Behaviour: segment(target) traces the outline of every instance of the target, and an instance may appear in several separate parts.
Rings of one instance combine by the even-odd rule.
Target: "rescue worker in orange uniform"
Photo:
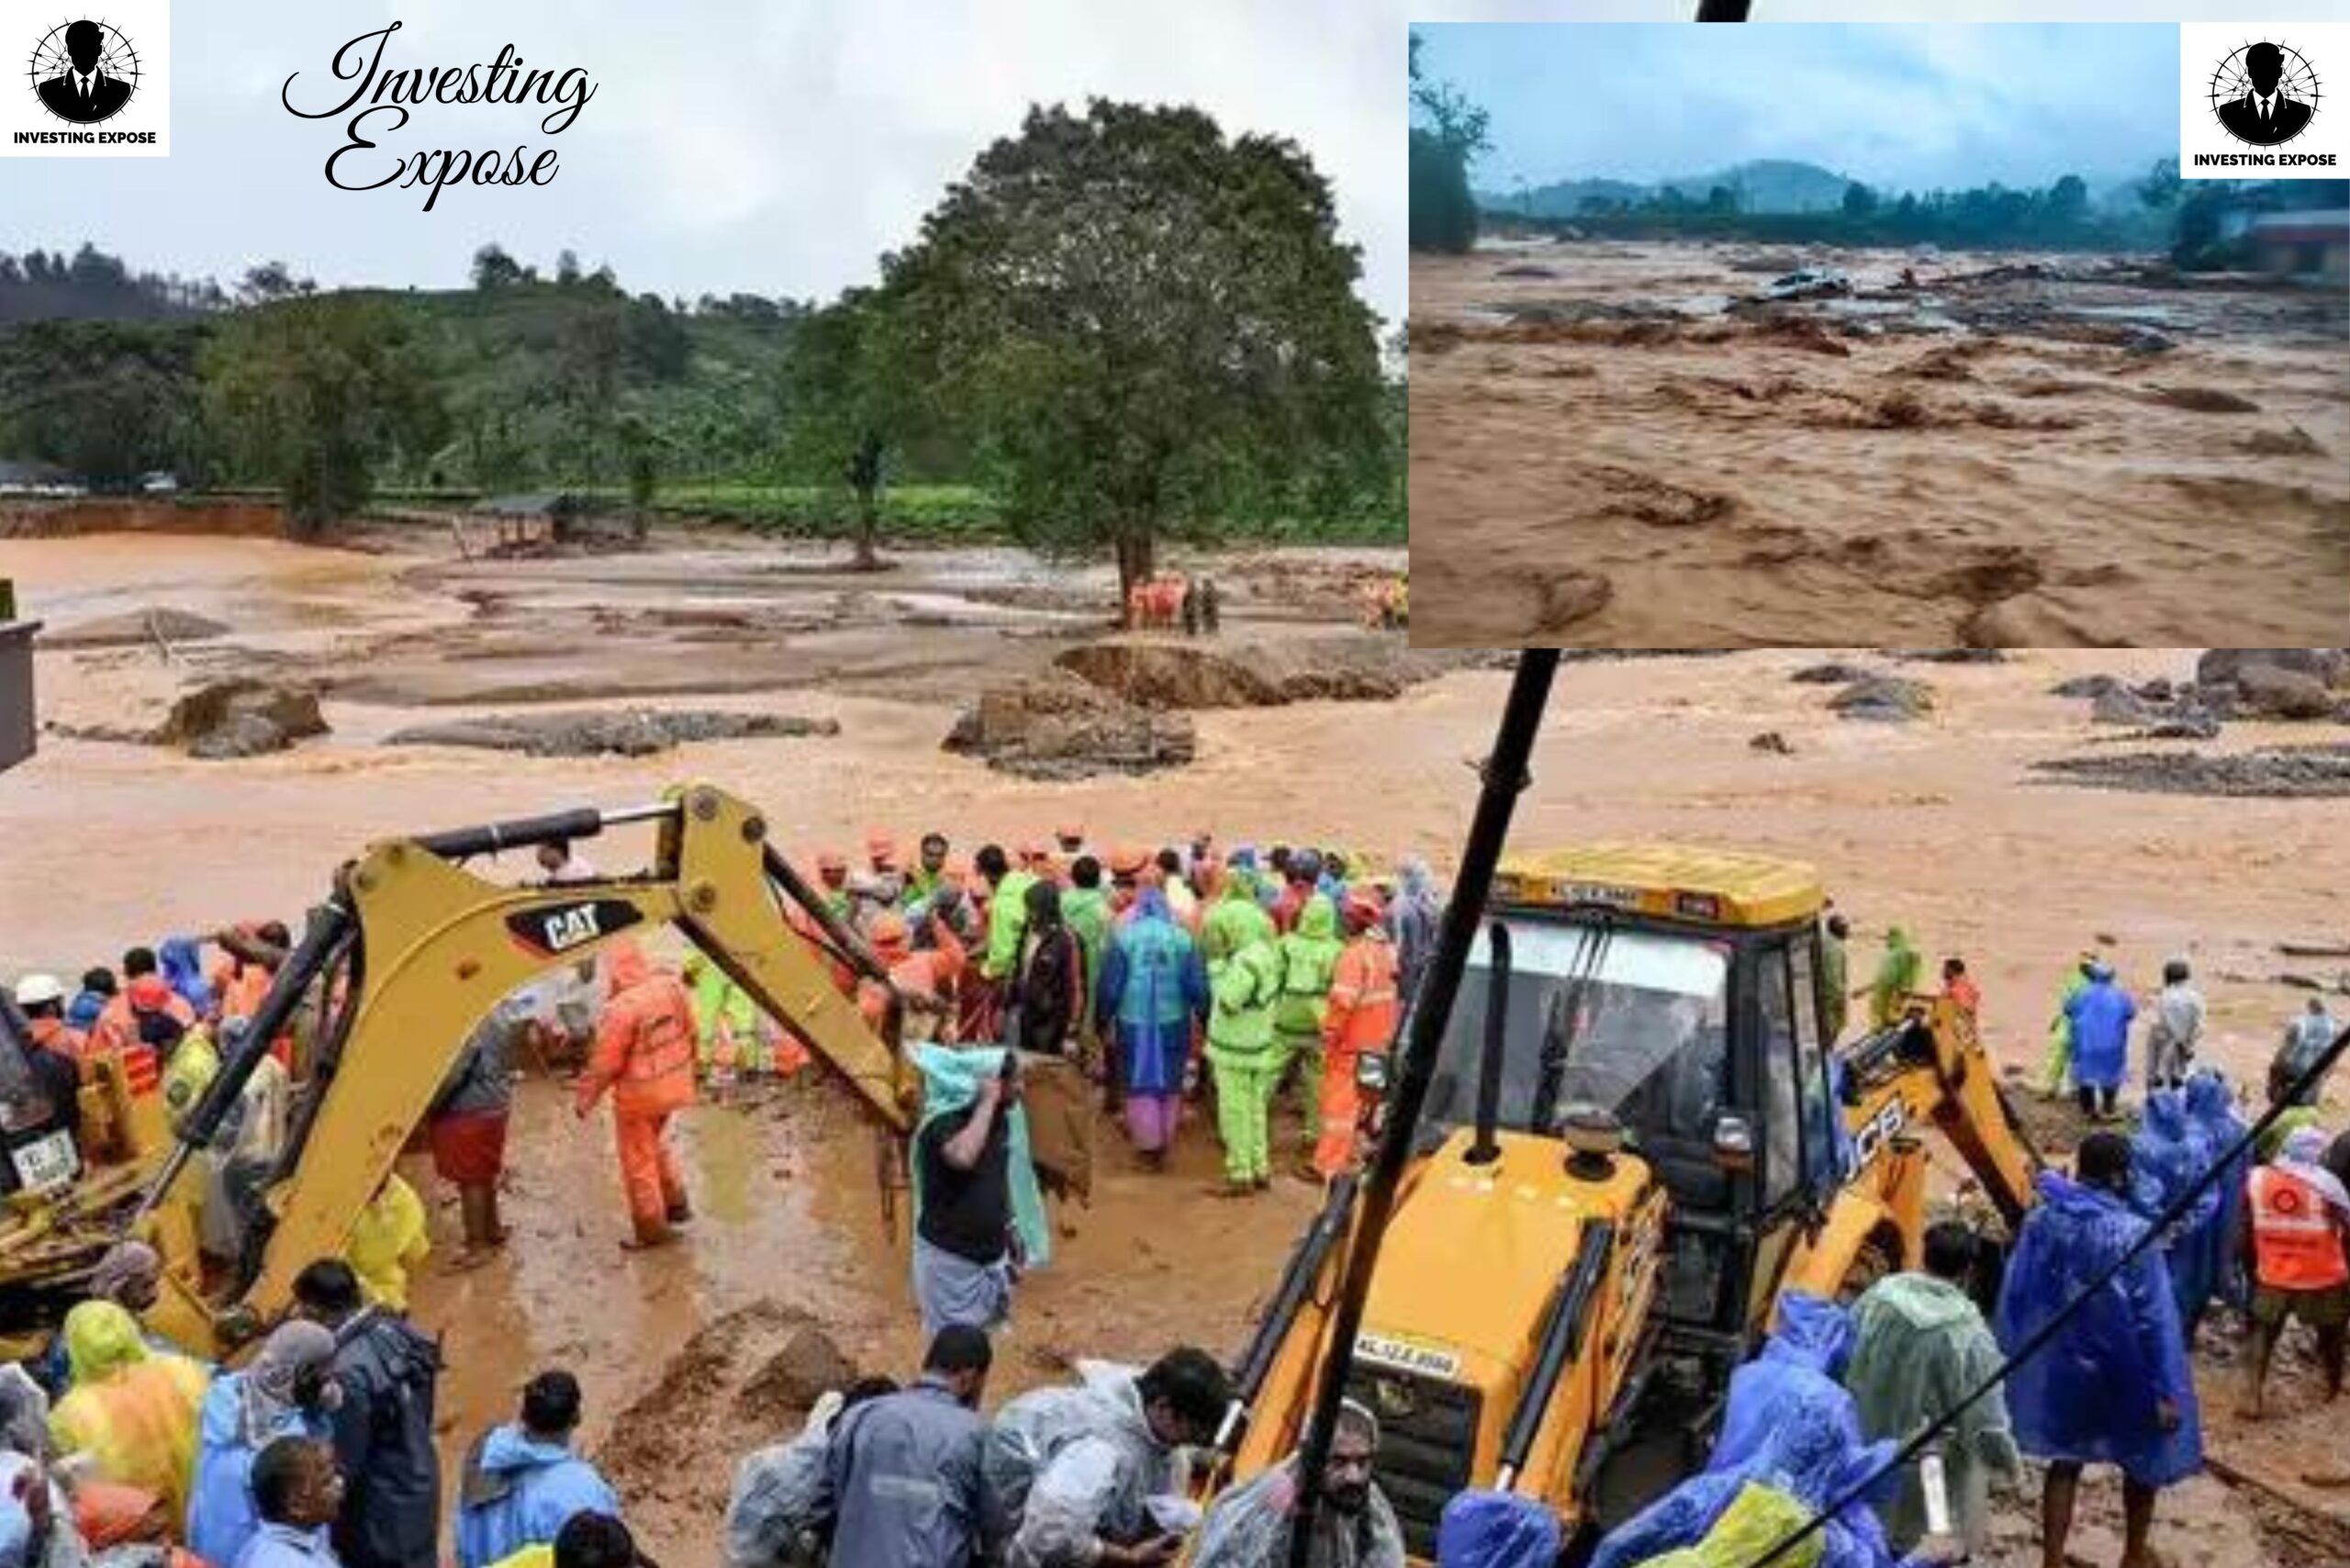
[[[1359,1101],[1356,1066],[1362,1052],[1387,1050],[1396,1028],[1398,1011],[1396,952],[1385,935],[1380,904],[1367,893],[1355,893],[1347,898],[1342,913],[1349,939],[1337,962],[1323,1024],[1324,1064],[1320,1101],[1320,1133],[1311,1159],[1315,1172],[1326,1180],[1351,1170],[1355,1161]]]
[[[911,999],[903,1022],[902,1038],[910,1042],[939,1039],[946,1032],[941,1024],[955,1015],[956,986],[968,963],[968,951],[946,921],[931,918],[923,922],[934,946],[917,950],[912,946],[912,925],[903,913],[892,911],[877,916],[868,937],[875,955],[887,969],[892,987]],[[882,987],[869,980],[859,983],[858,1004],[868,1025],[878,1031],[886,1013],[888,996]]]
[[[675,1238],[671,1226],[691,1217],[681,1166],[664,1137],[670,1116],[695,1103],[697,1029],[689,994],[677,977],[653,965],[633,942],[623,939],[611,947],[606,963],[610,992],[587,1068],[576,1084],[575,1109],[585,1119],[608,1090],[611,1092],[619,1157],[634,1235],[621,1244],[630,1251],[656,1247]]]
[[[162,980],[155,953],[148,947],[133,947],[124,954],[121,989],[108,1001],[88,1036],[90,1048],[125,1050],[140,1044],[142,1032],[134,1009],[134,991],[147,1006],[140,1011],[161,1013],[178,1025],[179,1033],[194,1027],[198,1021],[193,1007]],[[154,1034],[160,1030],[151,1027],[146,1033]]]
[[[2262,1417],[2265,1383],[2277,1341],[2288,1319],[2297,1316],[2315,1329],[2328,1401],[2339,1397],[2344,1382],[2345,1343],[2350,1341],[2350,1192],[2323,1162],[2327,1139],[2318,1128],[2303,1126],[2289,1135],[2272,1163],[2254,1168],[2247,1176],[2246,1258],[2253,1285],[2250,1311],[2253,1328],[2249,1379],[2240,1414],[2249,1420]]]

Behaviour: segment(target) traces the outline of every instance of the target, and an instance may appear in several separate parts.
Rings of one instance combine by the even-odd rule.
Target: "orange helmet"
[[[1375,897],[1364,892],[1350,892],[1346,899],[1343,913],[1347,925],[1350,930],[1360,931],[1379,924],[1383,914],[1382,908]]]
[[[827,850],[819,853],[816,858],[817,868],[821,874],[845,873],[848,866],[845,857],[838,851]]]
[[[1038,841],[1032,839],[1021,842],[1018,851],[1018,857],[1023,864],[1031,864],[1045,860],[1049,853],[1046,846]]]
[[[912,940],[909,925],[904,916],[896,911],[886,911],[876,916],[870,927],[869,941],[878,949],[904,949]]]
[[[1065,844],[1081,844],[1084,838],[1084,829],[1073,818],[1063,822],[1055,831],[1056,838]]]
[[[1113,876],[1136,876],[1140,874],[1149,860],[1147,853],[1140,847],[1130,845],[1120,845],[1110,851],[1108,860],[1109,868]]]
[[[867,832],[865,845],[868,857],[874,861],[886,864],[895,859],[896,848],[892,835],[886,831],[877,829]]]

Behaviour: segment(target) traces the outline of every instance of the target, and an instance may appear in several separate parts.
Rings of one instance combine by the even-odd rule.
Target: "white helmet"
[[[16,986],[15,1000],[20,1007],[28,1008],[62,1001],[65,995],[63,986],[55,976],[44,973],[31,973],[21,978]]]

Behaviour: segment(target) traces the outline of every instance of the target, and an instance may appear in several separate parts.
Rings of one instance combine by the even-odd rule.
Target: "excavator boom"
[[[879,1036],[834,983],[825,953],[887,988],[882,966],[830,915],[767,841],[765,819],[750,805],[706,784],[675,790],[659,804],[614,813],[581,812],[377,844],[345,869],[259,1008],[245,1039],[183,1127],[180,1148],[147,1193],[141,1214],[159,1203],[192,1152],[207,1142],[297,1005],[315,984],[328,999],[308,1083],[269,1192],[261,1246],[248,1249],[249,1280],[214,1323],[215,1337],[230,1342],[274,1320],[287,1305],[295,1275],[312,1259],[338,1252],[482,1020],[507,996],[559,966],[578,963],[615,941],[674,924],[762,1009],[849,1082],[891,1134],[910,1127],[914,1085],[896,1041],[896,992]],[[487,881],[458,863],[469,856],[547,842],[581,839],[627,821],[655,821],[659,834],[653,866],[644,874],[529,887]],[[798,905],[815,936],[794,925],[786,907]]]

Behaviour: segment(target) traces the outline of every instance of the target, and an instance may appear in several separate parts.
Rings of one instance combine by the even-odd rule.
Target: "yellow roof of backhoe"
[[[1741,926],[1771,926],[1818,915],[1826,899],[1816,870],[1806,863],[1762,855],[1675,845],[1608,842],[1504,855],[1497,871],[1494,896],[1502,902],[1528,905],[1607,904],[1661,916]]]

